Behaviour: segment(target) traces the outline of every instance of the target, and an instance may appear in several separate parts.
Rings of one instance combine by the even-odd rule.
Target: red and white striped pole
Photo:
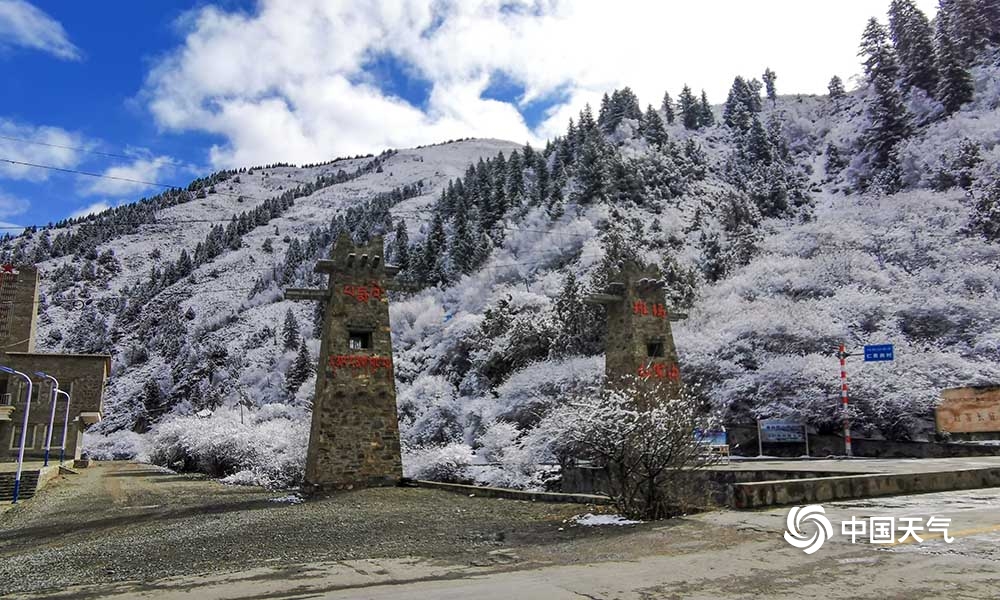
[[[846,355],[845,346],[842,342],[839,347],[840,368],[841,382],[841,393],[842,407],[844,411],[844,417],[843,426],[844,430],[845,450],[847,456],[853,456],[852,448],[852,444],[849,420],[847,414],[848,404],[849,402],[846,369]]]

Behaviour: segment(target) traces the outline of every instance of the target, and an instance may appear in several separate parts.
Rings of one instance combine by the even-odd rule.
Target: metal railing
[[[9,406],[13,405],[13,399],[12,394],[8,393],[0,395],[0,406]]]

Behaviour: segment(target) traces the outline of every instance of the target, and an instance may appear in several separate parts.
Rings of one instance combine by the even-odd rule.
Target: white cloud
[[[759,76],[767,66],[777,71],[779,92],[823,93],[832,74],[846,79],[859,70],[856,54],[861,31],[870,15],[884,17],[889,0],[844,0],[834,3],[773,0],[768,3],[720,0],[687,3],[620,0],[614,4],[595,2],[476,0],[400,0],[391,2],[303,0],[261,0],[253,14],[206,7],[186,15],[178,24],[187,35],[182,45],[159,62],[149,75],[142,95],[158,123],[169,130],[201,130],[224,136],[226,143],[212,148],[211,159],[219,167],[278,161],[310,162],[342,155],[470,136],[536,141],[563,132],[568,117],[612,88],[631,86],[643,102],[658,105],[666,89],[675,97],[685,83],[707,91],[711,101],[722,102],[735,75]],[[366,62],[388,53],[433,85],[425,107],[415,107],[378,89],[364,69]],[[559,92],[565,97],[533,131],[526,125],[515,105],[481,98],[491,76],[499,71],[526,89],[521,104]],[[935,0],[919,0],[920,7],[931,13]]]
[[[159,178],[165,173],[170,171],[173,163],[169,157],[163,156],[155,157],[137,157],[129,164],[110,167],[104,170],[102,175],[107,178],[88,180],[81,191],[89,195],[102,195],[116,197],[132,195],[138,192],[158,187],[139,182],[159,183]]]
[[[73,168],[81,162],[80,152],[74,148],[88,149],[92,144],[83,140],[82,136],[57,127],[30,125],[0,118],[0,157],[20,162],[47,165],[62,168]],[[36,181],[46,180],[52,171],[28,166],[0,162],[0,177]]]
[[[0,219],[8,218],[24,214],[31,205],[27,200],[8,195],[0,191]]]
[[[110,204],[104,201],[99,201],[79,209],[70,214],[69,219],[78,218],[105,211],[111,207]]]
[[[23,0],[0,0],[0,48],[7,46],[19,46],[43,51],[65,60],[81,60],[81,52],[69,39],[61,24],[39,9]]]

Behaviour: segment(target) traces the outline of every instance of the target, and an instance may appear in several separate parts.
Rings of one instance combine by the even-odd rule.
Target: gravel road
[[[0,596],[30,590],[59,589],[74,585],[128,581],[147,582],[169,576],[216,573],[257,567],[366,558],[418,557],[462,565],[489,565],[508,560],[497,549],[527,546],[542,548],[559,540],[553,537],[563,527],[562,536],[612,538],[617,533],[576,527],[570,533],[564,519],[589,511],[587,506],[475,498],[434,490],[415,488],[386,488],[354,491],[297,504],[275,501],[289,494],[248,487],[227,486],[195,476],[181,475],[146,465],[127,463],[104,463],[61,478],[32,499],[0,515]]]

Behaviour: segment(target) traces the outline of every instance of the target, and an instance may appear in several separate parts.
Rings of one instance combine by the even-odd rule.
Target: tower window
[[[372,332],[353,331],[349,331],[349,350],[368,350],[372,349]]]
[[[647,342],[647,357],[664,357],[664,343],[660,341]]]

